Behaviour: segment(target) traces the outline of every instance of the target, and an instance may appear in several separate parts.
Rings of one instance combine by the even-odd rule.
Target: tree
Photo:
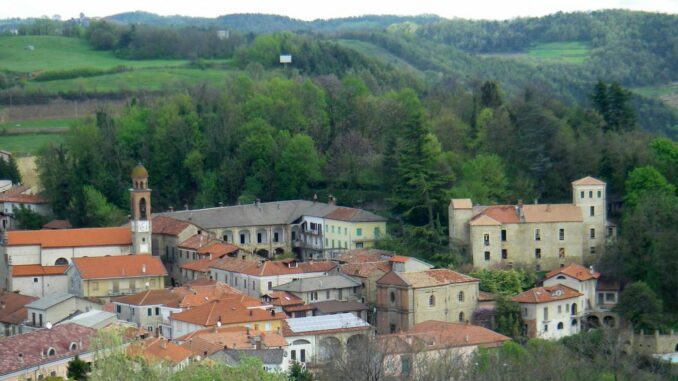
[[[288,373],[288,381],[313,381],[313,375],[304,367],[300,363],[295,361],[291,366]]]
[[[481,87],[480,106],[482,108],[499,108],[502,104],[502,99],[499,90],[498,84],[494,81],[485,81]]]
[[[534,273],[526,271],[522,269],[505,269],[493,268],[491,269],[483,269],[471,272],[470,275],[480,280],[479,288],[483,291],[508,296],[513,296],[518,294],[525,290],[534,286],[535,278]]]
[[[4,160],[0,159],[0,179],[11,180],[15,184],[20,184],[22,181],[20,172],[17,165],[16,160],[12,154],[8,160]]]
[[[34,230],[41,229],[43,225],[47,222],[47,218],[44,216],[35,212],[28,208],[22,205],[18,208],[14,207],[14,217],[18,223],[21,229],[30,230]]]
[[[86,362],[82,360],[76,355],[73,360],[69,361],[67,371],[67,378],[77,381],[84,381],[88,380],[88,374],[91,370],[91,366]]]
[[[71,200],[74,202],[71,204],[72,213],[81,215],[83,225],[88,226],[118,226],[124,223],[126,219],[125,214],[119,209],[108,202],[103,194],[91,186],[87,185],[83,188],[83,209],[79,211],[79,204],[76,199]]]
[[[652,194],[656,196],[661,195],[675,195],[676,188],[666,180],[663,175],[652,166],[636,167],[628,176],[625,185],[625,194],[624,198],[625,206],[630,210],[635,209],[639,204],[639,200],[648,194]]]
[[[648,285],[643,282],[636,282],[627,286],[621,294],[615,309],[624,318],[631,322],[635,329],[646,329],[644,330],[656,329],[662,312],[662,302]]]
[[[500,157],[496,155],[491,155],[481,154],[470,160],[465,162],[462,167],[462,175],[451,191],[452,196],[458,198],[470,198],[476,203],[483,205],[500,202],[506,199],[508,191],[508,181],[503,163]]]
[[[522,335],[521,330],[523,326],[522,317],[519,304],[511,300],[510,297],[506,296],[500,294],[497,298],[497,302],[495,310],[496,314],[496,331],[512,338],[517,338]]]
[[[322,157],[317,152],[313,140],[308,136],[304,134],[297,134],[291,138],[282,151],[276,167],[277,176],[276,193],[277,198],[282,199],[307,198],[311,196],[310,185],[321,179],[321,169],[323,165]]]

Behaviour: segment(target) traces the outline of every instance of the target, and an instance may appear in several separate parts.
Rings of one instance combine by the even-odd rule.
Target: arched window
[[[71,342],[69,346],[69,350],[72,351],[78,350],[77,349],[78,346],[77,343],[73,342]]]
[[[144,220],[148,219],[147,218],[146,202],[145,198],[141,198],[139,202],[139,207],[140,219]]]
[[[435,297],[434,295],[430,295],[429,300],[429,306],[433,307],[434,305],[435,307]]]
[[[55,349],[50,347],[47,352],[48,356],[54,356],[56,354]]]
[[[55,261],[55,265],[68,265],[68,260],[66,258],[60,257]]]
[[[458,301],[463,302],[464,300],[464,292],[462,291],[461,290],[458,294]]]
[[[559,324],[558,322],[557,328],[558,330],[562,330],[564,327],[563,323],[561,321]]]
[[[464,312],[460,312],[458,316],[459,323],[460,322],[464,322],[464,318],[465,318]]]
[[[556,279],[563,280],[567,278],[563,275],[559,275]]]
[[[393,292],[392,290],[390,293],[390,299],[391,303],[394,303],[396,299],[395,294],[394,290]]]

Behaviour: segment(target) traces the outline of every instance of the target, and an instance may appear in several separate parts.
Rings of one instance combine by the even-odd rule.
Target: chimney
[[[186,202],[186,204],[184,204],[184,208],[187,212],[189,210],[189,206]]]
[[[593,266],[590,266],[589,269],[590,274],[593,275],[595,273],[594,268]]]
[[[318,197],[317,193],[314,193],[313,198],[313,203],[316,203],[318,199]]]
[[[174,212],[174,207],[170,205],[169,207],[169,211],[172,212]]]
[[[6,308],[6,304],[4,300],[3,300],[1,301],[0,302],[0,309],[4,309]]]
[[[250,327],[247,327],[246,325],[246,335],[249,336],[250,334]]]
[[[464,340],[467,344],[469,341],[469,335],[467,335],[469,334],[465,335]]]
[[[255,204],[258,208],[260,205],[260,199],[258,198],[256,198],[255,203]]]
[[[142,264],[141,271],[142,273],[146,273],[146,265],[144,264]]]
[[[329,195],[328,198],[328,204],[331,205],[336,205],[336,199],[333,195]]]
[[[163,349],[167,349],[167,344],[165,340],[163,339],[161,339],[160,347]]]

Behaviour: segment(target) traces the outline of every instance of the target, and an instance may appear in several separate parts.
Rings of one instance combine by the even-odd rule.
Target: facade
[[[178,244],[178,255],[175,259],[174,263],[180,272],[174,278],[177,283],[182,284],[198,278],[194,271],[191,275],[188,270],[199,269],[205,269],[206,261],[214,261],[226,257],[234,258],[238,256],[240,249],[236,246],[214,238],[208,232],[201,232]],[[209,278],[208,271],[203,271],[203,277]]]
[[[591,261],[603,253],[607,240],[615,235],[614,228],[606,219],[606,183],[591,177],[586,177],[572,183],[573,202],[569,204],[530,204],[479,206],[473,206],[471,199],[452,199],[449,209],[450,242],[472,257],[474,267],[508,266],[519,264],[531,266],[538,270],[553,269],[571,263],[583,263]]]
[[[333,263],[324,261],[297,262],[296,260],[268,261],[258,261],[227,258],[223,258],[212,265],[210,269],[210,278],[225,283],[247,295],[258,298],[272,291],[274,287],[290,282],[296,279],[309,278],[327,275],[334,272],[337,265]]]
[[[578,291],[562,284],[558,284],[551,286],[538,287],[526,291],[511,299],[520,304],[521,312],[524,323],[523,331],[526,336],[531,338],[556,339],[576,334],[581,331],[581,324],[580,319],[583,315],[584,295]]]
[[[32,189],[27,186],[12,186],[10,181],[8,188],[5,183],[0,183],[0,212],[0,230],[8,230],[18,228],[15,218],[15,214],[17,209],[25,208],[33,212],[45,216],[52,214],[52,208],[50,203],[38,195],[33,194]],[[7,183],[7,180],[2,181]]]
[[[26,326],[34,328],[41,328],[45,327],[47,323],[55,324],[78,313],[87,312],[91,310],[101,310],[102,306],[100,304],[66,293],[56,292],[32,302],[26,305],[27,317]]]
[[[75,258],[67,271],[69,282],[69,293],[82,297],[106,299],[116,296],[133,293],[138,290],[151,289],[164,289],[164,282],[167,271],[159,258],[148,255],[130,255],[128,256],[106,257],[91,257]]]
[[[355,300],[328,300],[326,301],[312,303],[308,305],[311,309],[307,315],[305,316],[318,316],[350,313],[363,320],[368,321],[367,311],[368,307],[366,305]],[[299,315],[294,317],[300,317]]]
[[[161,257],[166,266],[171,278],[179,278],[179,266],[175,263],[178,256],[178,245],[182,242],[201,231],[199,227],[189,222],[175,219],[165,216],[153,216],[152,221],[152,255]]]
[[[477,306],[479,294],[479,280],[447,269],[431,269],[416,272],[389,272],[377,281],[377,298],[376,302],[377,320],[377,331],[381,334],[402,332],[421,322],[429,320],[436,320],[446,322],[469,322]]]
[[[361,283],[349,277],[342,274],[330,275],[314,277],[302,278],[273,287],[273,291],[282,291],[289,292],[307,303],[312,303],[322,301],[329,301],[334,300],[338,301],[359,300],[361,297]]]
[[[141,356],[151,363],[165,362],[171,365],[173,371],[178,371],[189,365],[192,357],[192,352],[161,337],[149,337],[139,343],[135,343],[127,347],[127,354],[131,356],[137,355]]]
[[[30,265],[16,265],[11,267],[11,278],[10,291],[19,292],[40,298],[47,296],[52,293],[65,293],[68,289],[68,279],[66,274],[67,266],[52,266]]]
[[[22,324],[26,321],[27,313],[26,305],[36,300],[38,298],[26,295],[22,295],[17,293],[0,291],[0,338],[11,336],[23,333]]]

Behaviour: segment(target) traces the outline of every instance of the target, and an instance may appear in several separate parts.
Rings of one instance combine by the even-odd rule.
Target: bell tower
[[[152,254],[151,202],[151,191],[148,187],[148,172],[142,164],[138,164],[132,171],[131,175],[132,179],[132,188],[130,188],[131,214],[131,218],[130,225],[132,233],[132,254]]]

